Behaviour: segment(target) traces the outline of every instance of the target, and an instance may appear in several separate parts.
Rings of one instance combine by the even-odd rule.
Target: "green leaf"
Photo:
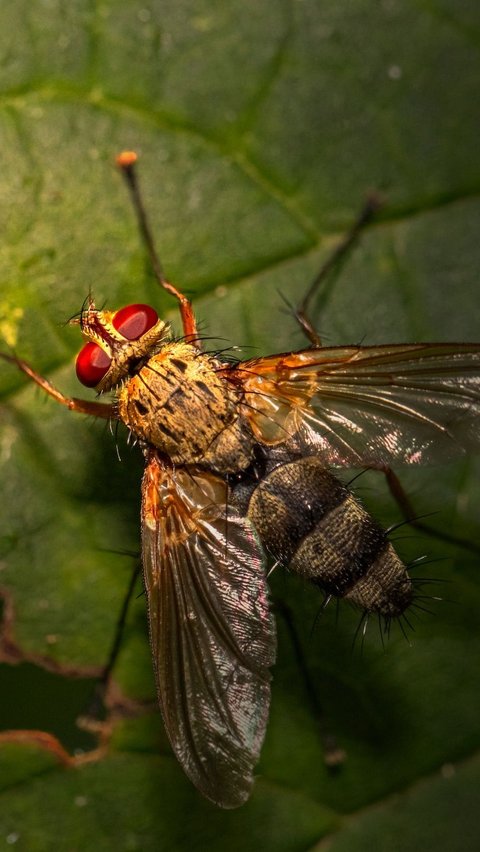
[[[72,366],[80,344],[78,330],[65,325],[91,289],[98,302],[114,307],[146,300],[179,325],[175,307],[150,274],[113,156],[122,149],[136,149],[146,202],[168,276],[192,297],[204,334],[244,347],[245,357],[306,346],[283,297],[294,304],[354,219],[370,189],[381,191],[387,200],[381,214],[315,300],[315,321],[326,343],[479,339],[480,187],[477,116],[480,12],[469,0],[306,1],[289,4],[201,0],[106,3],[23,1],[0,6],[1,52],[0,338],[65,393],[80,394]],[[444,602],[427,601],[435,616],[422,613],[407,643],[396,629],[384,650],[374,625],[351,651],[359,616],[344,607],[317,617],[321,601],[313,589],[276,571],[271,582],[273,600],[288,605],[297,640],[278,606],[279,646],[269,726],[251,802],[234,813],[223,813],[202,800],[173,759],[156,709],[143,597],[134,600],[115,674],[107,754],[97,762],[70,769],[41,740],[0,742],[0,840],[19,849],[227,849],[305,850],[327,838],[332,850],[478,849],[477,803],[480,727],[478,675],[480,590],[477,553],[408,531],[397,545],[407,560],[425,553],[439,561],[421,568],[423,574],[449,583],[432,589]],[[140,452],[103,426],[57,406],[8,364],[0,364],[0,587],[3,603],[0,725],[53,733],[71,753],[97,741],[72,725],[106,660],[139,545]],[[479,463],[468,459],[454,465],[399,473],[419,515],[437,528],[478,543]],[[356,492],[385,526],[400,520],[381,479],[370,474],[356,481]],[[321,732],[332,730],[348,757],[333,776],[324,767]]]

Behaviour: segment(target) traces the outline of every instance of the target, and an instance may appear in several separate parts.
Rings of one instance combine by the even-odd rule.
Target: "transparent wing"
[[[201,792],[218,805],[228,808],[242,804],[248,797],[267,722],[270,693],[270,676],[268,669],[275,659],[275,626],[269,610],[262,552],[249,521],[239,516],[227,504],[227,485],[212,473],[165,469],[153,451],[144,475],[142,494],[143,564],[148,605],[151,641],[160,707],[170,742],[185,772]]]
[[[257,438],[265,443],[276,444],[293,440],[311,448],[324,459],[326,465],[374,465],[399,463],[415,464],[448,460],[467,450],[480,450],[480,344],[413,344],[364,347],[340,347],[313,349],[244,362],[236,367],[235,372],[245,391],[245,410]]]

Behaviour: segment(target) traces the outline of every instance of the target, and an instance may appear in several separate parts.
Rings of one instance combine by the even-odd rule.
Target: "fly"
[[[98,309],[90,296],[77,321],[86,341],[76,360],[77,377],[84,386],[111,396],[108,401],[67,398],[21,359],[2,353],[1,357],[17,366],[55,400],[74,411],[124,423],[141,448],[146,463],[142,487],[142,555],[151,644],[159,704],[170,743],[184,771],[204,796],[225,809],[239,806],[248,798],[266,727],[270,700],[270,669],[275,660],[276,640],[266,581],[267,561],[282,564],[318,586],[326,598],[343,598],[389,623],[402,618],[415,597],[413,580],[385,532],[331,469],[355,466],[382,470],[407,515],[411,512],[391,467],[399,464],[416,465],[453,458],[467,451],[478,451],[480,444],[480,344],[407,344],[324,347],[308,317],[308,303],[318,276],[296,314],[311,344],[307,349],[233,363],[204,351],[190,301],[164,277],[136,183],[135,154],[125,151],[117,160],[132,195],[141,230],[159,285],[177,300],[184,332],[179,340],[151,306],[136,303],[114,311]],[[367,211],[341,249],[351,242],[371,211]]]

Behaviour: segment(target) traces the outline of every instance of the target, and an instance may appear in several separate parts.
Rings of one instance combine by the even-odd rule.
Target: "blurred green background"
[[[138,150],[142,183],[166,271],[192,297],[205,333],[245,347],[245,357],[305,345],[281,296],[294,301],[355,217],[369,189],[382,191],[387,205],[316,302],[316,321],[326,343],[480,339],[478,271],[480,259],[480,162],[478,156],[480,7],[471,0],[294,0],[290,4],[203,0],[101,2],[25,0],[0,4],[0,127],[1,151],[0,333],[3,352],[11,346],[65,392],[82,395],[71,366],[79,345],[78,330],[65,326],[91,288],[98,302],[117,307],[132,301],[148,301],[175,320],[171,299],[159,292],[148,269],[124,188],[112,162],[124,147]],[[284,618],[278,615],[279,645],[269,725],[252,800],[237,812],[221,812],[202,799],[184,776],[169,750],[155,703],[143,597],[134,601],[115,678],[120,707],[132,711],[117,722],[107,757],[77,770],[64,770],[52,754],[35,744],[0,744],[0,846],[24,850],[291,850],[478,850],[480,842],[477,811],[480,792],[479,631],[480,587],[477,555],[403,528],[396,538],[406,560],[425,553],[433,561],[420,572],[446,582],[431,590],[445,599],[415,623],[408,644],[397,628],[384,649],[373,625],[362,648],[351,648],[359,616],[344,605],[317,618],[321,600],[314,590],[279,570],[272,578],[272,597],[290,607],[315,701],[310,693]],[[68,414],[6,364],[0,365],[0,573],[4,622],[0,683],[0,725],[53,732],[70,751],[90,747],[93,738],[75,729],[75,719],[85,708],[93,678],[104,663],[135,557],[117,551],[138,552],[141,455],[101,424]],[[467,459],[444,467],[400,473],[419,514],[433,512],[431,524],[478,543],[479,461]],[[356,492],[385,525],[400,519],[379,477],[362,477]],[[348,758],[334,777],[323,766],[318,705]]]

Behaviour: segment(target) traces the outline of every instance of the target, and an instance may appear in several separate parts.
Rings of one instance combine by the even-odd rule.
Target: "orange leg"
[[[59,391],[46,379],[37,373],[28,363],[17,357],[0,352],[0,357],[6,361],[13,364],[31,379],[50,396],[59,403],[66,406],[70,410],[89,415],[106,419],[118,419],[114,409],[113,404],[108,404],[84,400],[73,397],[66,397]]]
[[[200,347],[197,331],[196,321],[191,302],[169,282],[164,280],[159,282],[163,288],[178,300],[184,334],[188,341]]]
[[[201,348],[197,330],[196,322],[191,302],[173,285],[166,280],[153,237],[140,190],[135,167],[137,156],[135,152],[125,151],[117,156],[116,161],[127,184],[139,227],[141,237],[147,250],[154,274],[160,286],[178,300],[184,334],[188,341]]]

